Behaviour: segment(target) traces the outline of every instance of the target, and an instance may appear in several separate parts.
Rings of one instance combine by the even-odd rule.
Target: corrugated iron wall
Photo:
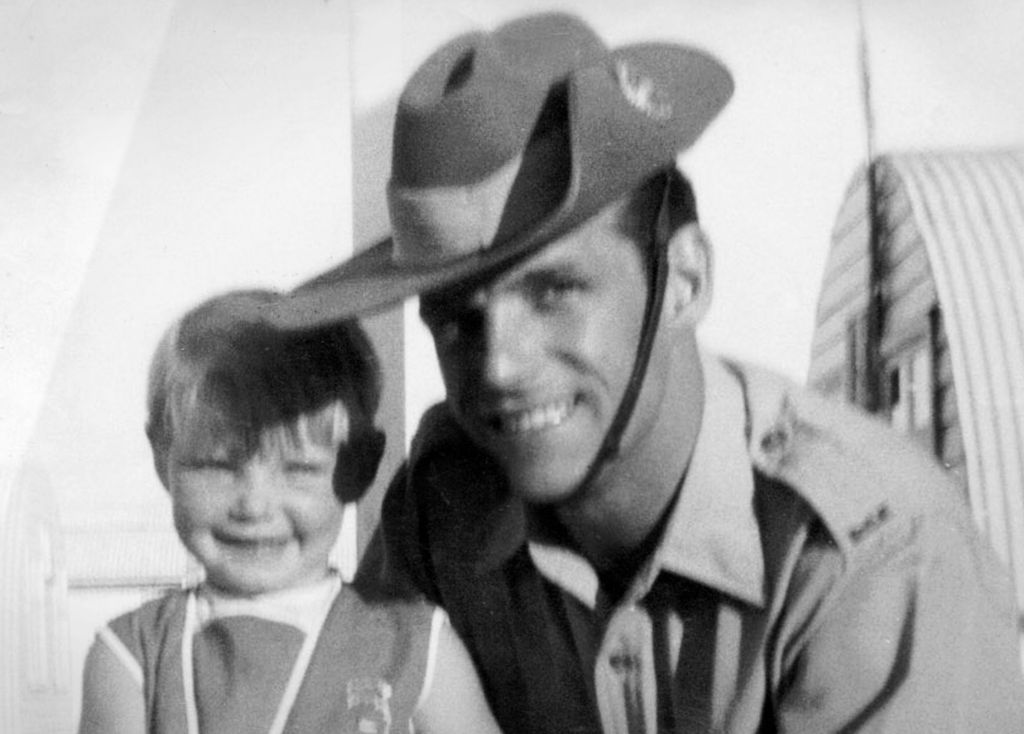
[[[848,361],[850,357],[849,328],[851,320],[867,311],[869,270],[868,255],[868,214],[866,178],[864,170],[860,169],[855,175],[848,188],[833,228],[830,247],[817,308],[815,331],[813,335],[808,383],[830,395],[847,397],[853,389],[848,383]]]
[[[918,317],[934,291],[939,305],[935,350],[937,453],[958,472],[963,472],[974,517],[1014,576],[1019,609],[1024,610],[1024,151],[950,151],[889,154],[877,161],[881,170],[887,304],[881,349],[888,353],[911,309]],[[808,382],[828,392],[849,398],[851,352],[863,346],[851,343],[850,322],[867,308],[866,178],[862,169],[854,176],[836,220],[818,308]],[[897,264],[918,262],[924,254],[932,277],[924,284],[918,274],[899,281]],[[911,270],[922,273],[919,261]]]
[[[974,516],[1014,575],[1019,607],[1024,608],[1024,332],[1024,151],[906,154],[893,159],[908,194],[927,251],[940,300],[957,391],[957,404],[964,445],[969,493]]]

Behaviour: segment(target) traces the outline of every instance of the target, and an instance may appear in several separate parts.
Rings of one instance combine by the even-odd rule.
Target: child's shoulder
[[[372,626],[397,627],[407,629],[411,626],[429,626],[436,614],[443,614],[438,607],[420,596],[397,595],[358,585],[344,584],[335,602],[337,612],[353,622],[364,622]]]
[[[94,648],[106,648],[131,671],[134,678],[141,683],[148,672],[146,666],[161,657],[160,650],[179,650],[181,646],[189,589],[175,589],[165,593],[113,618],[97,630]]]
[[[172,589],[157,597],[144,602],[135,608],[121,614],[108,622],[107,627],[125,642],[143,637],[165,637],[173,628],[180,627],[184,620],[190,589]]]
[[[447,619],[443,611],[422,599],[413,599],[402,597],[382,597],[346,583],[342,588],[324,622],[322,637],[331,641],[327,644],[338,646],[338,654],[362,660],[401,658],[414,665],[428,657],[432,644]]]
[[[383,597],[345,583],[341,588],[325,620],[303,689],[318,692],[312,707],[322,707],[325,701],[332,701],[342,719],[352,714],[344,706],[385,706],[397,721],[407,721],[414,711],[426,684],[437,633],[435,626],[436,607],[419,599]],[[299,730],[311,730],[318,727],[309,726]]]

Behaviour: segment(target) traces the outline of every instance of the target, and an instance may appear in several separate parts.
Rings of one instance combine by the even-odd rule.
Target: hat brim
[[[729,100],[733,88],[731,76],[720,62],[697,49],[671,44],[644,44],[619,48],[609,53],[607,63],[580,69],[569,78],[567,110],[571,168],[568,185],[560,202],[545,216],[537,217],[533,226],[466,255],[433,263],[396,261],[390,237],[384,239],[264,307],[264,318],[277,327],[291,330],[312,329],[338,321],[382,311],[409,298],[502,271],[571,230],[663,168],[674,163],[677,156],[691,146]],[[663,101],[680,109],[670,120],[658,118],[626,97],[614,70],[619,62],[634,64],[663,91]]]
[[[489,273],[497,273],[526,257],[574,226],[576,218],[564,216],[563,212],[572,212],[572,198],[567,198],[547,223],[522,236],[503,242],[500,247],[491,247],[454,260],[435,265],[417,265],[397,264],[393,258],[391,237],[385,238],[337,266],[317,276],[274,302],[261,305],[263,318],[276,327],[289,330],[312,329],[355,317],[369,315],[391,308],[415,296],[446,288],[457,283],[486,277]]]

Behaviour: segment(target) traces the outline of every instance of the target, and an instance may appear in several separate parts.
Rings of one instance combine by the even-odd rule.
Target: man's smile
[[[487,423],[492,430],[503,436],[517,436],[559,426],[570,417],[575,407],[575,400],[564,398],[531,407],[511,410],[507,409],[494,412],[487,416]]]

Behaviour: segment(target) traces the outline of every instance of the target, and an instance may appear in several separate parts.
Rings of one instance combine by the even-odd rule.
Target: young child
[[[156,351],[150,370],[147,429],[156,470],[172,501],[175,526],[183,543],[205,568],[205,580],[195,588],[172,592],[117,618],[100,630],[86,660],[80,732],[297,733],[497,732],[467,652],[442,611],[423,603],[372,604],[341,580],[328,561],[339,530],[343,503],[357,499],[373,480],[383,448],[383,435],[372,425],[380,394],[380,372],[370,342],[356,323],[300,336],[284,336],[260,324],[259,305],[277,297],[270,291],[244,291],[215,298],[190,311],[170,328]]]

